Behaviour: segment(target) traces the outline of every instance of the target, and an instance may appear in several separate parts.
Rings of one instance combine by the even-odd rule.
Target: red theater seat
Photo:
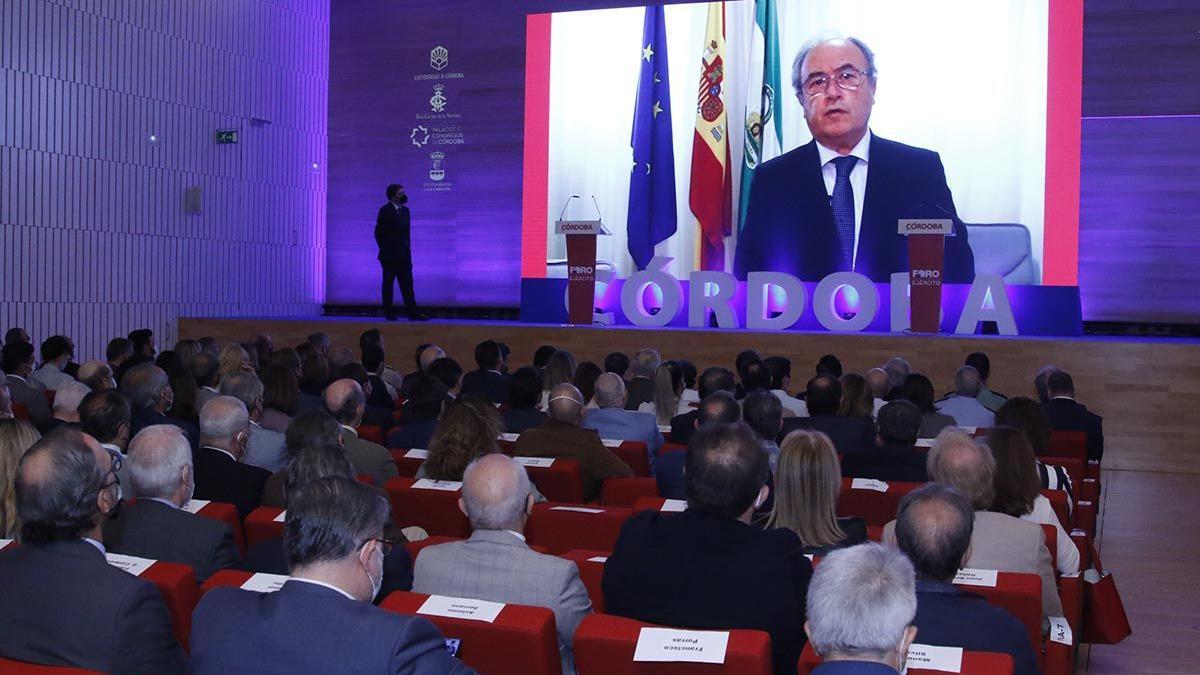
[[[843,478],[837,509],[837,515],[842,517],[855,516],[863,518],[868,525],[885,525],[895,518],[900,500],[908,493],[920,487],[922,483],[889,482],[886,493],[871,489],[852,488],[853,478]]]
[[[584,503],[584,491],[579,461],[575,459],[563,458],[554,458],[550,466],[525,466],[526,470],[531,480],[548,501],[580,504]]]
[[[1051,557],[1053,569],[1057,570],[1057,548],[1058,530],[1052,525],[1041,524],[1042,527],[1046,545]]]
[[[584,675],[596,674],[611,675],[772,675],[772,665],[769,636],[766,632],[751,630],[730,630],[725,664],[669,663],[634,662],[633,657],[641,629],[653,625],[626,618],[594,613],[585,618],[578,628],[573,642],[577,671]]]
[[[636,477],[651,477],[649,465],[648,451],[646,443],[642,441],[635,441],[625,440],[618,446],[610,449],[633,470]]]
[[[1082,431],[1062,431],[1056,430],[1051,433],[1050,441],[1043,455],[1047,457],[1066,457],[1076,459],[1084,466],[1088,462],[1087,453],[1087,440],[1086,433]]]
[[[958,585],[958,588],[983,597],[993,604],[1003,608],[1015,616],[1026,627],[1033,645],[1041,645],[1042,604],[1041,600],[1042,590],[1041,579],[1038,575],[1030,573],[998,572],[996,587],[987,587],[968,585]]]
[[[282,537],[284,528],[284,521],[276,522],[276,518],[285,512],[281,509],[263,506],[255,509],[246,516],[244,523],[244,530],[248,548],[262,541]]]
[[[12,402],[11,407],[14,417],[21,420],[30,421],[30,415],[28,409],[24,404],[16,402]],[[83,673],[88,671],[79,671]]]
[[[452,491],[412,487],[417,481],[406,478],[395,478],[388,481],[384,488],[392,502],[392,517],[400,527],[417,526],[423,528],[431,535],[463,538],[468,537],[471,529],[468,520],[458,507],[459,490]]]
[[[963,651],[960,673],[964,675],[1013,675],[1013,662],[1010,655],[996,653]],[[807,675],[821,663],[821,659],[813,650],[811,644],[806,644],[802,652],[798,668],[799,675]],[[946,675],[946,671],[922,669],[918,668],[909,668],[906,672],[912,675]]]
[[[211,502],[196,512],[198,515],[228,524],[232,528],[234,539],[241,553],[245,554],[247,546],[242,522],[237,513],[235,505],[218,502]]]
[[[548,502],[536,505],[526,527],[526,536],[530,546],[542,546],[553,555],[576,549],[601,550],[612,550],[622,526],[632,513],[631,509],[618,507],[584,506],[576,504],[558,504]],[[590,512],[577,511],[573,509],[586,509]]]
[[[466,665],[489,675],[561,675],[561,665],[554,616],[550,609],[507,603],[493,623],[474,620],[419,614],[418,610],[427,599],[429,595],[399,591],[391,594],[380,604],[380,608],[406,615],[420,616],[434,623],[447,638],[461,639],[459,656]]]
[[[195,575],[191,566],[163,561],[157,561],[140,575],[141,578],[154,584],[161,591],[168,609],[177,638],[186,651],[188,645],[192,613],[199,598],[199,594]]]
[[[656,479],[644,477],[635,477],[633,478],[613,478],[605,480],[602,485],[600,504],[607,506],[633,507],[637,500],[644,497],[655,498],[659,496]]]
[[[411,449],[403,448],[389,450],[397,467],[399,476],[406,478],[413,478],[425,460],[423,457],[405,457],[405,454]]]
[[[1069,507],[1069,500],[1066,492],[1062,490],[1055,490],[1043,489],[1040,494],[1045,496],[1049,502],[1060,523],[1065,530],[1070,531],[1073,526],[1073,520],[1071,516],[1071,511]]]
[[[91,674],[102,675],[100,671],[96,671],[62,666],[48,666],[32,664],[8,659],[0,657],[0,672],[9,675],[87,675]]]
[[[213,588],[222,587],[228,587],[239,588],[254,575],[252,572],[230,569],[223,569],[216,572],[199,588],[199,596],[201,597]]]
[[[593,612],[605,612],[602,588],[602,581],[605,562],[593,559],[598,558],[608,558],[609,551],[600,551],[576,549],[562,554],[561,557],[574,561],[579,571],[580,578],[585,586],[592,604]]]
[[[383,427],[367,425],[363,425],[356,428],[359,438],[381,445],[385,443],[384,436]]]
[[[419,541],[410,541],[405,543],[404,546],[414,562],[421,551],[427,547],[454,541],[461,541],[461,539],[455,537],[439,536],[432,536]]]

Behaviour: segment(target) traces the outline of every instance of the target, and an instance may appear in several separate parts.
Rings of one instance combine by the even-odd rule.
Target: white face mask
[[[381,590],[383,577],[382,568],[382,551],[380,551],[380,573],[378,581],[375,578],[371,573],[369,564],[363,568],[371,584],[372,592],[369,602],[373,602],[378,596]]]

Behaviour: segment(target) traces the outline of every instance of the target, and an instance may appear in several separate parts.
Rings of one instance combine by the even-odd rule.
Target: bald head
[[[968,365],[963,365],[956,372],[955,378],[956,394],[960,396],[975,398],[980,392],[983,382],[980,372],[975,368]]]
[[[549,402],[549,416],[556,421],[566,423],[578,425],[581,419],[584,403],[580,391],[573,385],[569,383],[563,383],[551,388]]]
[[[616,407],[623,408],[626,402],[626,387],[622,377],[612,372],[606,372],[598,377],[595,383],[595,390],[594,394],[596,405],[601,408]]]
[[[898,546],[913,562],[918,578],[946,582],[952,579],[968,555],[973,528],[974,515],[970,504],[961,494],[948,486],[930,483],[906,495],[899,505],[895,530]]]
[[[993,484],[995,469],[995,460],[990,450],[974,441],[970,436],[955,428],[948,428],[939,434],[927,457],[927,470],[931,481],[954,488],[967,499],[975,510],[986,510],[990,508],[994,494]]]
[[[474,529],[523,531],[525,522],[533,503],[529,478],[524,468],[513,459],[503,454],[493,453],[479,458],[470,463],[464,473],[460,507],[469,519]]]
[[[341,379],[331,383],[324,391],[324,404],[329,413],[341,424],[352,427],[357,427],[361,420],[365,407],[365,396],[362,388],[354,379]]]
[[[430,345],[421,351],[418,359],[420,368],[422,372],[428,372],[430,366],[439,359],[444,358],[446,354],[443,349],[435,345]]]
[[[99,390],[115,388],[115,383],[113,379],[113,371],[107,362],[96,360],[86,362],[80,366],[78,373],[78,380],[93,390]]]
[[[870,386],[874,398],[882,399],[886,397],[889,387],[889,377],[887,372],[881,368],[876,367],[871,369],[865,374],[865,378]]]

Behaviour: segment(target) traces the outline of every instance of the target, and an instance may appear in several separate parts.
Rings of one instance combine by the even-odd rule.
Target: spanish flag
[[[724,237],[732,234],[732,184],[727,112],[723,98],[726,71],[725,52],[725,21],[724,2],[710,2],[708,6],[708,15],[699,86],[697,112],[692,153],[689,204],[699,229],[697,263],[698,269],[723,271],[725,267],[725,250]]]

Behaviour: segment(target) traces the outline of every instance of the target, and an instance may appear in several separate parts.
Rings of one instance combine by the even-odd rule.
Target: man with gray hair
[[[886,398],[889,391],[889,378],[887,372],[882,368],[876,367],[868,370],[864,376],[871,388],[873,399],[873,416],[876,416],[886,402]]]
[[[174,393],[170,385],[168,375],[152,362],[144,362],[131,367],[120,380],[120,390],[128,396],[132,405],[131,428],[131,437],[137,434],[141,429],[158,424],[172,424],[181,428],[185,432],[194,451],[199,445],[199,432],[193,423],[168,417],[166,413],[170,410],[174,400]]]
[[[413,587],[414,592],[545,607],[554,612],[564,675],[575,673],[571,644],[576,629],[592,608],[576,566],[568,560],[535,552],[526,545],[524,528],[534,502],[529,479],[524,468],[511,458],[499,453],[486,455],[475,460],[465,469],[459,507],[471,522],[473,532],[468,540],[427,547],[417,559]]]
[[[61,426],[66,426],[79,429],[80,425],[79,404],[91,391],[85,384],[74,381],[62,384],[55,392],[52,407],[52,419],[39,426],[39,431],[44,434]]]
[[[661,356],[656,350],[647,348],[638,351],[634,357],[631,368],[633,376],[628,383],[628,396],[625,406],[627,410],[636,411],[642,403],[652,402],[654,398],[654,378],[661,361]]]
[[[549,398],[548,419],[538,427],[524,431],[517,440],[513,455],[575,459],[579,461],[583,482],[585,501],[591,501],[598,498],[603,481],[609,478],[633,477],[633,470],[604,445],[598,432],[582,427],[584,404],[582,394],[571,383],[562,383],[551,389]]]
[[[946,238],[943,277],[954,283],[968,283],[974,279],[974,261],[963,222],[959,221],[938,153],[875,137],[869,128],[878,76],[874,53],[857,37],[824,36],[806,42],[793,61],[792,82],[813,140],[756,168],[746,224],[739,238],[733,271],[740,280],[753,271],[785,272],[806,281],[816,281],[838,271],[855,271],[877,282],[887,282],[892,273],[908,272],[907,244],[896,226],[900,218],[952,218],[954,235]]]
[[[381,487],[390,479],[398,476],[398,470],[388,450],[379,444],[360,438],[357,430],[361,423],[366,410],[366,396],[359,383],[351,379],[339,379],[329,385],[324,392],[324,403],[326,409],[342,427],[341,439],[347,455],[358,473],[370,475],[376,486]]]
[[[245,456],[242,461],[253,466],[261,467],[272,473],[280,471],[285,467],[289,458],[286,448],[286,440],[284,434],[263,427],[260,423],[264,408],[263,398],[264,386],[260,379],[254,373],[236,372],[222,378],[219,389],[219,394],[236,398],[246,406],[250,421],[250,436]]]
[[[813,671],[813,675],[876,675],[901,672],[905,667],[909,647],[919,632],[913,624],[917,611],[914,570],[908,559],[899,552],[873,543],[863,544],[831,552],[815,570],[808,591],[805,631],[814,650],[825,661]]]
[[[81,365],[78,374],[79,381],[93,390],[116,389],[116,384],[111,366],[103,360],[90,360]]]
[[[954,488],[967,499],[974,511],[974,519],[970,550],[964,565],[971,568],[1038,574],[1042,582],[1043,627],[1048,628],[1048,617],[1062,617],[1063,613],[1050,554],[1040,525],[1004,514],[990,511],[994,494],[995,459],[989,449],[958,429],[948,428],[939,434],[927,457],[928,474],[931,481]],[[895,546],[897,541],[895,532],[896,520],[884,527],[883,542]]]
[[[911,374],[911,368],[907,360],[901,357],[896,356],[890,358],[883,364],[882,368],[887,376],[887,381],[888,391],[884,398],[887,400],[892,400],[899,396],[899,391],[907,377]]]
[[[953,488],[935,483],[926,485],[908,494],[901,500],[897,515],[896,536],[899,549],[911,560],[916,572],[917,615],[915,621],[922,644],[962,648],[967,650],[1010,654],[1013,658],[1015,675],[1037,675],[1039,671],[1033,645],[1024,626],[1009,612],[988,602],[985,598],[955,587],[953,579],[967,557],[973,532],[974,515],[970,503]]]
[[[995,414],[983,405],[978,398],[983,386],[981,374],[973,366],[965,365],[958,368],[955,375],[955,393],[934,404],[938,411],[954,418],[958,426],[968,426],[988,428],[995,425]]]
[[[268,470],[241,462],[249,442],[250,420],[246,407],[239,399],[229,396],[217,396],[208,402],[200,412],[201,447],[195,456],[195,494],[197,498],[234,504],[241,518],[260,505],[266,481],[271,475]]]
[[[125,461],[135,501],[124,508],[119,517],[108,521],[104,529],[105,542],[111,552],[185,564],[194,568],[197,582],[202,583],[217,570],[240,565],[241,557],[235,544],[231,527],[225,523],[197,515],[184,509],[194,493],[195,479],[191,449],[182,431],[172,425],[155,425],[142,430],[130,443]]]
[[[649,466],[653,475],[657,452],[665,442],[653,414],[629,410],[626,405],[628,394],[624,380],[616,373],[603,373],[596,380],[593,399],[598,407],[587,411],[583,424],[584,428],[595,429],[603,439],[615,439],[645,442],[647,447]]]

